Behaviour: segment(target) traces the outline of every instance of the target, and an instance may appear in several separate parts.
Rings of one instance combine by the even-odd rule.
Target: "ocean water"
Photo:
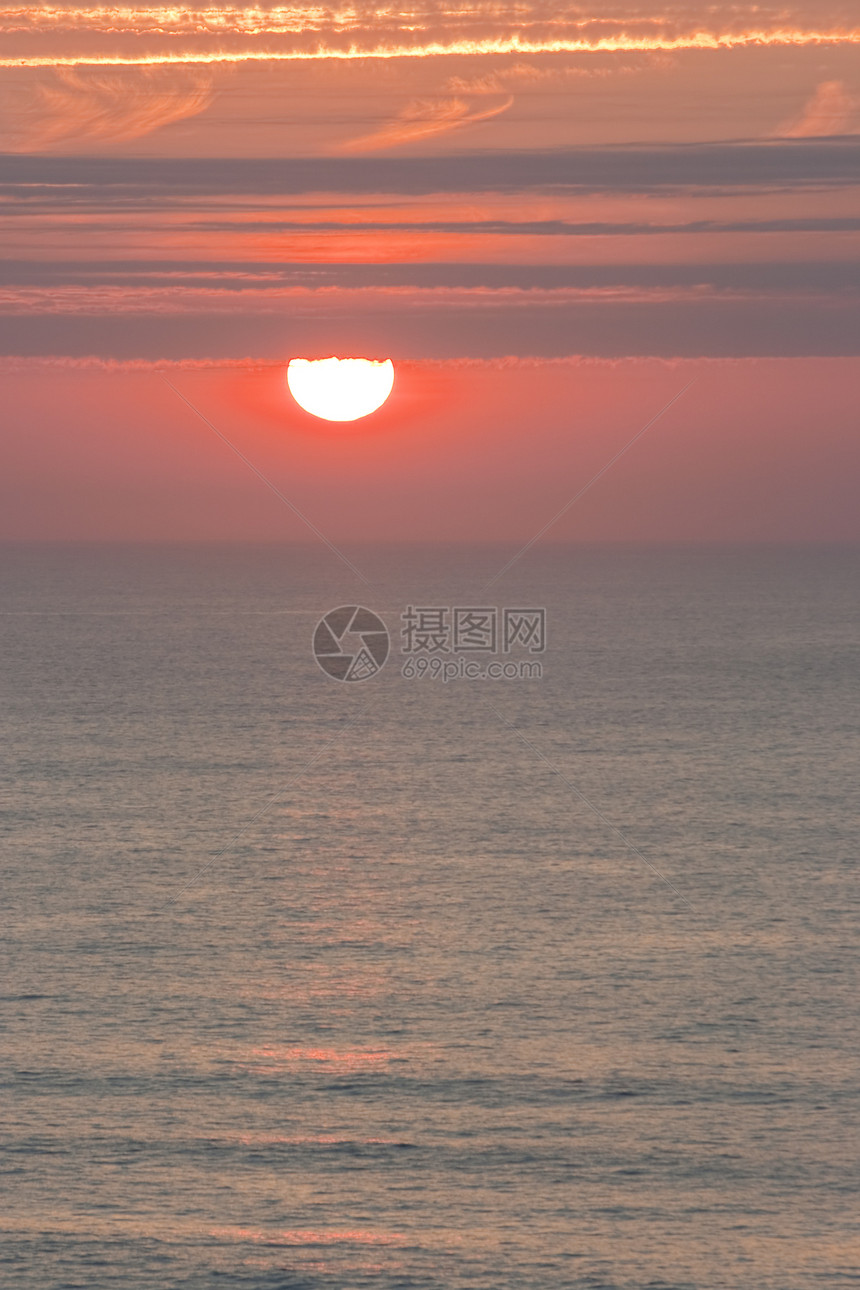
[[[858,553],[839,549],[536,549],[487,590],[509,550],[350,548],[372,585],[360,584],[324,547],[7,547],[2,554],[2,1084],[0,1280],[21,1290],[247,1287],[263,1290],[501,1290],[844,1287],[859,1282],[858,1211]],[[542,679],[403,679],[398,617],[407,606],[547,607]],[[392,653],[379,675],[356,685],[324,676],[310,652],[314,624],[330,608],[359,603],[381,614],[392,633]]]

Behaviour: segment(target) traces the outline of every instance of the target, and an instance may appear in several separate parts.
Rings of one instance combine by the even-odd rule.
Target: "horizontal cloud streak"
[[[557,357],[580,353],[608,356],[846,355],[860,350],[860,269],[849,260],[859,221],[860,139],[844,138],[600,147],[416,157],[340,157],[280,159],[55,157],[12,155],[0,158],[0,204],[10,241],[0,268],[0,352],[28,355],[48,353],[157,361],[256,353],[276,361],[292,353],[321,356],[339,351],[398,358],[493,358],[510,354]]]
[[[337,352],[403,359],[490,358],[506,355],[553,357],[587,354],[609,357],[640,356],[847,356],[860,354],[860,301],[854,298],[811,305],[809,301],[713,299],[647,302],[587,298],[581,302],[521,303],[507,308],[491,296],[466,310],[429,300],[416,311],[392,301],[390,308],[348,308],[335,295],[326,307],[292,306],[276,317],[235,310],[177,314],[120,314],[83,317],[79,314],[0,315],[0,353],[10,356],[64,355],[130,359],[191,359],[254,353],[265,359],[284,361],[293,354],[320,358]]]
[[[696,187],[725,191],[740,186],[759,189],[827,185],[847,187],[860,184],[860,139],[835,139],[580,148],[551,151],[504,151],[446,156],[293,158],[287,159],[57,157],[0,154],[0,197],[16,204],[47,202],[54,206],[133,206],[140,203],[183,204],[189,197],[252,195],[262,197],[325,193],[429,195],[435,193],[522,192],[529,189],[581,193],[640,193]]]
[[[121,4],[99,5],[76,3],[15,4],[0,3],[0,21],[8,30],[105,30],[159,33],[233,32],[246,34],[323,32],[329,30],[371,29],[396,32],[406,29],[424,31],[459,25],[477,30],[523,24],[583,31],[592,35],[629,34],[678,34],[685,31],[713,30],[714,7],[693,1],[669,4],[605,3],[593,8],[551,0],[523,0],[512,3],[501,0],[475,0],[464,4],[414,3],[407,8],[383,5],[369,0],[356,0],[347,7],[333,8],[324,5],[238,4]],[[792,4],[736,4],[723,10],[718,31],[729,33],[747,30],[753,23],[765,30],[800,29],[815,18],[830,28],[847,24],[854,10],[845,0],[801,0]]]
[[[234,261],[138,260],[68,261],[0,260],[0,286],[52,290],[69,287],[93,289],[109,285],[128,292],[137,289],[208,290],[229,297],[237,292],[282,292],[383,291],[456,292],[481,291],[560,294],[569,291],[634,291],[640,293],[683,290],[722,292],[755,296],[784,293],[840,296],[860,292],[860,261],[794,261],[754,263],[527,265],[455,263],[381,264],[322,264]]]
[[[856,17],[845,4],[738,6],[717,17],[712,9],[694,4],[666,6],[662,11],[632,3],[602,7],[597,11],[533,0],[529,3],[418,4],[407,10],[360,2],[342,10],[320,6],[8,5],[0,7],[0,21],[6,40],[1,66],[150,65],[157,64],[416,57],[616,51],[662,51],[856,43],[860,40]]]
[[[363,219],[359,222],[342,220],[210,220],[184,223],[183,228],[189,231],[252,234],[250,233],[400,232],[439,234],[562,237],[618,237],[743,234],[860,232],[860,217],[815,218],[743,220],[693,220],[678,224],[650,223],[642,221],[593,221],[580,223],[564,220],[464,220],[408,221]],[[104,225],[80,225],[94,230]]]

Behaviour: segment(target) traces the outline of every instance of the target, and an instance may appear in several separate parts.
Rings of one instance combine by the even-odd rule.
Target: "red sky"
[[[286,396],[282,369],[166,368],[169,378],[282,491],[334,541],[527,540],[692,378],[696,383],[546,536],[549,541],[856,541],[856,482],[860,474],[860,445],[856,431],[856,394],[860,365],[857,359],[631,360],[596,359],[423,364],[403,363],[389,404],[369,420],[336,427],[303,413]],[[28,432],[8,437],[1,493],[5,537],[301,541],[308,536],[301,523],[172,392],[152,368],[48,367],[26,361],[6,371],[7,413]]]
[[[299,538],[295,520],[161,381],[159,367],[333,538],[498,540],[527,536],[691,378],[696,384],[551,535],[584,541],[858,540],[851,484],[857,473],[860,26],[852,4],[805,2],[787,7],[735,6],[724,20],[703,4],[566,9],[537,3],[383,11],[357,5],[338,27],[320,10],[303,7],[116,8],[1,5],[0,360],[4,390],[0,538]],[[392,356],[399,370],[394,396],[382,411],[346,430],[310,420],[291,403],[282,376],[290,356]]]

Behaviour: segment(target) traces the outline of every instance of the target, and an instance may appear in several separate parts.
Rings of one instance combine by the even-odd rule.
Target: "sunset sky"
[[[0,212],[0,368],[3,380],[0,539],[294,540],[309,534],[163,381],[162,372],[334,540],[518,540],[532,533],[692,379],[690,388],[547,538],[574,541],[856,541],[860,351],[860,12],[839,0],[719,7],[682,0],[674,5],[442,4],[388,7],[0,4]],[[394,359],[395,392],[378,414],[341,427],[317,420],[294,405],[285,386],[288,359],[337,355]]]

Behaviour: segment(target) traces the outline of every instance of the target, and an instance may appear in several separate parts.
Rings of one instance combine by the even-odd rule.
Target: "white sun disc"
[[[291,395],[303,409],[320,418],[332,421],[352,421],[368,415],[384,403],[392,390],[394,379],[394,367],[391,360],[377,361],[360,358],[331,358],[316,360],[294,358],[288,363],[287,380]]]

